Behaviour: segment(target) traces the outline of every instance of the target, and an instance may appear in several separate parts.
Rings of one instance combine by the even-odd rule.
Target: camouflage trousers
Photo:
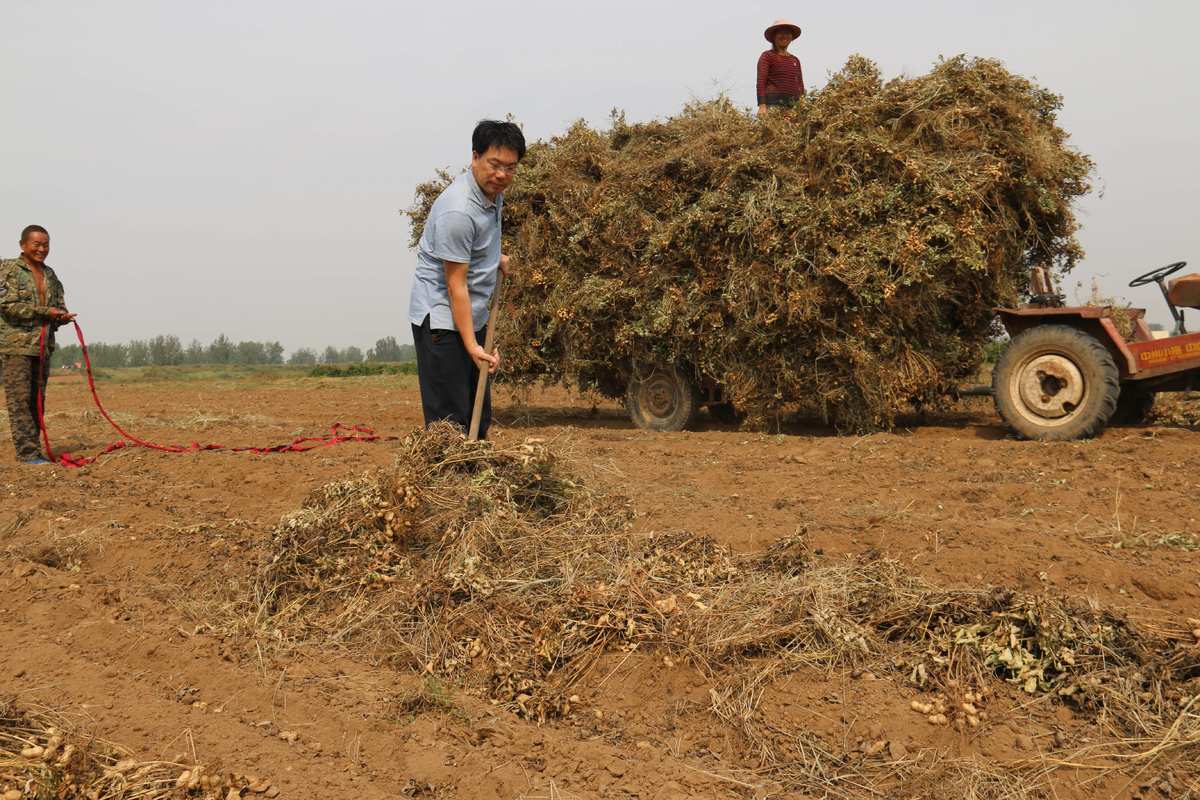
[[[42,457],[41,446],[39,442],[40,429],[38,424],[37,401],[39,385],[44,394],[48,373],[40,358],[20,355],[0,355],[2,375],[10,427],[17,458],[22,461]]]

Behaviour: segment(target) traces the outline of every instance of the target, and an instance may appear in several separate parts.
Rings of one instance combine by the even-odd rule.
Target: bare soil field
[[[1200,719],[1191,705],[1165,735],[1127,738],[1122,754],[1097,755],[1112,726],[1050,692],[1029,692],[995,675],[968,701],[931,690],[882,658],[850,670],[807,665],[763,676],[740,711],[719,694],[729,678],[700,663],[634,647],[606,654],[578,686],[571,712],[537,725],[508,706],[418,671],[388,668],[347,650],[257,639],[229,618],[240,590],[264,567],[275,526],[316,488],[393,462],[397,442],[349,443],[298,455],[172,454],[127,448],[81,470],[16,465],[4,423],[0,476],[0,696],[27,710],[52,709],[68,724],[119,745],[136,758],[261,778],[231,796],[500,798],[1101,797],[1200,797]],[[692,433],[654,434],[634,429],[619,407],[548,389],[521,400],[501,390],[493,439],[501,445],[541,438],[592,487],[629,498],[634,533],[690,532],[748,554],[800,533],[813,563],[830,567],[889,559],[932,587],[1055,595],[1130,619],[1174,644],[1187,663],[1177,687],[1200,695],[1200,540],[1200,433],[1168,427],[1112,428],[1096,441],[1047,445],[1012,440],[984,402],[883,434],[847,438],[797,423],[778,434],[749,433],[711,421]],[[332,422],[361,423],[400,437],[421,423],[414,379],[391,377],[114,383],[101,385],[106,404],[131,431],[154,441],[266,445],[324,431]],[[48,424],[55,447],[93,453],[115,438],[76,377],[54,377],[48,395]],[[987,708],[970,726],[930,722],[941,705]],[[788,765],[820,780],[788,781]]]

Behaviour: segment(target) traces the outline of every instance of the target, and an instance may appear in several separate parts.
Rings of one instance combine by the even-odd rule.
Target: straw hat
[[[786,20],[780,19],[776,21],[764,31],[764,36],[768,42],[774,43],[774,34],[780,29],[786,28],[790,30],[794,39],[798,38],[801,34],[801,28],[797,25]]]

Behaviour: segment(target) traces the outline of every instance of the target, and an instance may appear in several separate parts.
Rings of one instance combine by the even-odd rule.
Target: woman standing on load
[[[793,107],[805,93],[800,59],[788,52],[788,47],[801,33],[801,27],[784,20],[778,20],[765,30],[764,37],[774,46],[761,54],[757,68],[757,98],[759,115],[766,114],[768,107]]]

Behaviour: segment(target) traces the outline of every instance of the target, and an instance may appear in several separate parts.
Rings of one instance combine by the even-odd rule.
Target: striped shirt
[[[801,65],[798,57],[786,52],[778,55],[773,48],[762,53],[758,61],[757,74],[757,93],[758,105],[765,105],[767,95],[783,95],[797,99],[805,94]]]

